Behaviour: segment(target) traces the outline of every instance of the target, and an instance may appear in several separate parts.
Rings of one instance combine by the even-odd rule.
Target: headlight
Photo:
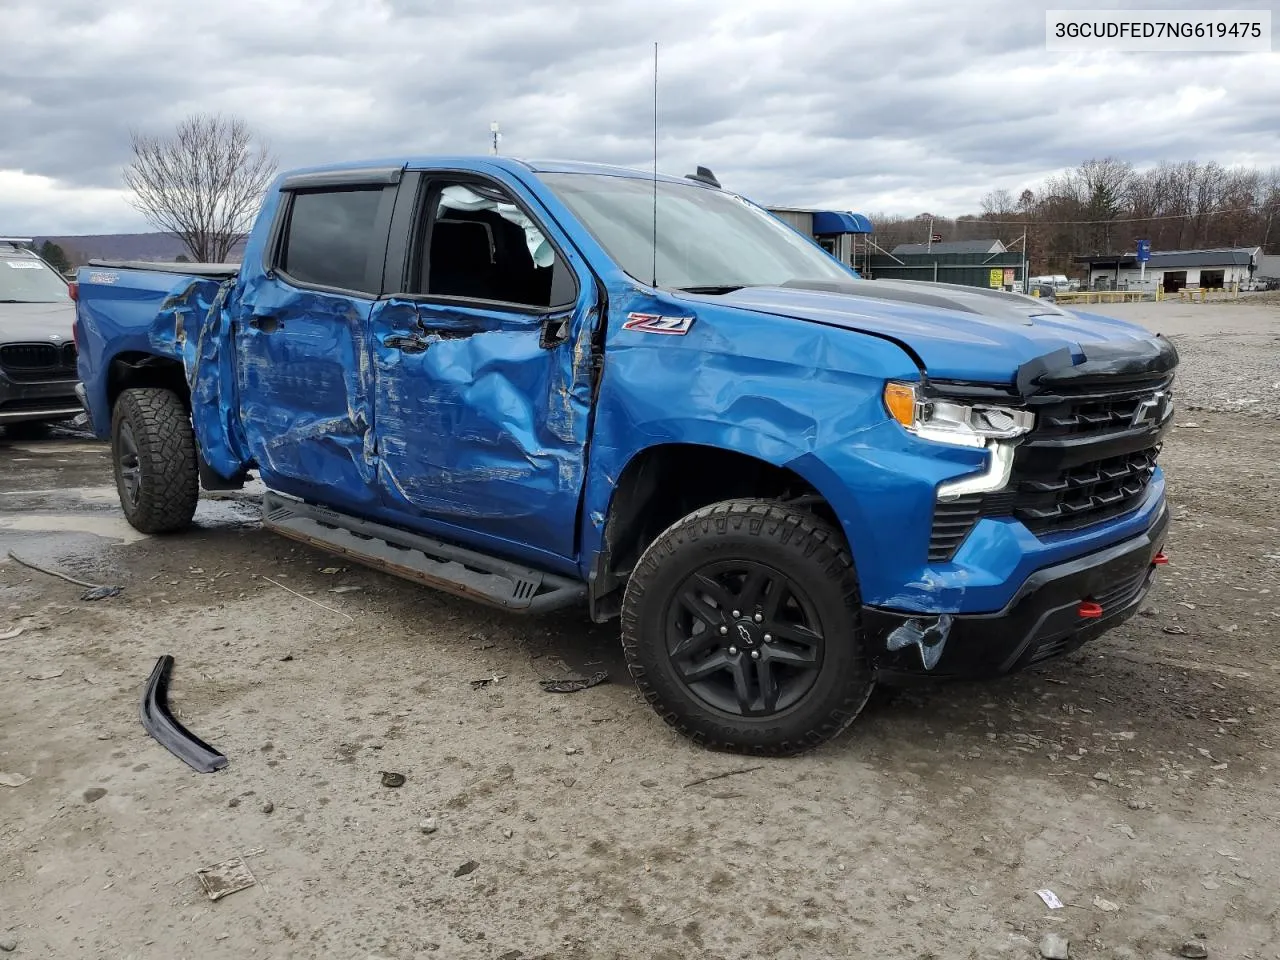
[[[1010,439],[1028,433],[1034,425],[1034,413],[1000,406],[981,404],[968,404],[956,401],[921,398],[915,384],[891,382],[885,386],[883,397],[887,410],[904,428],[922,438],[942,443],[981,448],[990,440]]]

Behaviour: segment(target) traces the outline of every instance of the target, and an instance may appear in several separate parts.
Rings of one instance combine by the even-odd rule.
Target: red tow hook
[[[1092,619],[1101,618],[1104,612],[1101,605],[1093,601],[1081,601],[1078,607],[1077,613],[1080,618]]]
[[[1169,559],[1161,549],[1152,559],[1152,564],[1155,566],[1168,565]]]

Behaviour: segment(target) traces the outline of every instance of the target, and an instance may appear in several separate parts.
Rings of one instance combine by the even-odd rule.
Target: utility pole
[[[498,147],[501,137],[499,130],[499,124],[496,120],[491,122],[490,126],[491,138],[490,155],[497,156],[499,151]]]
[[[1029,292],[1029,258],[1027,248],[1027,232],[1025,228],[1021,238],[1022,248],[1022,285],[1024,294]]]

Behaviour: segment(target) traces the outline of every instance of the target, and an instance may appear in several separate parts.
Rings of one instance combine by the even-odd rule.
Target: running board
[[[520,613],[541,613],[565,607],[586,599],[586,584],[377,523],[371,522],[268,492],[263,499],[263,524],[278,534],[343,556],[391,574],[466,598]]]

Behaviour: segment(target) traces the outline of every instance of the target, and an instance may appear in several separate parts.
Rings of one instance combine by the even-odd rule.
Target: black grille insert
[[[1145,450],[1092,462],[1051,474],[1031,474],[1019,468],[1017,458],[1008,489],[994,494],[977,494],[935,504],[928,558],[930,562],[948,562],[977,522],[984,517],[1015,517],[1037,535],[1077,530],[1121,515],[1135,508],[1143,497],[1153,475],[1160,448],[1158,444]]]
[[[12,380],[25,382],[72,379],[76,377],[77,350],[74,343],[57,344],[49,343],[13,343],[0,346],[0,370]]]
[[[1094,436],[1123,430],[1131,427],[1139,407],[1163,395],[1168,399],[1171,394],[1172,377],[1167,377],[1156,383],[1148,383],[1121,391],[1101,393],[1086,393],[1070,396],[1045,397],[1036,407],[1037,425],[1034,436],[1038,439],[1072,437],[1084,435]],[[1165,410],[1165,404],[1157,404],[1157,410]]]
[[[1158,444],[1149,449],[1088,463],[1053,474],[1021,475],[1015,472],[1016,497],[1012,514],[1035,533],[1074,530],[1126,512],[1141,498],[1153,474],[1160,448]]]

